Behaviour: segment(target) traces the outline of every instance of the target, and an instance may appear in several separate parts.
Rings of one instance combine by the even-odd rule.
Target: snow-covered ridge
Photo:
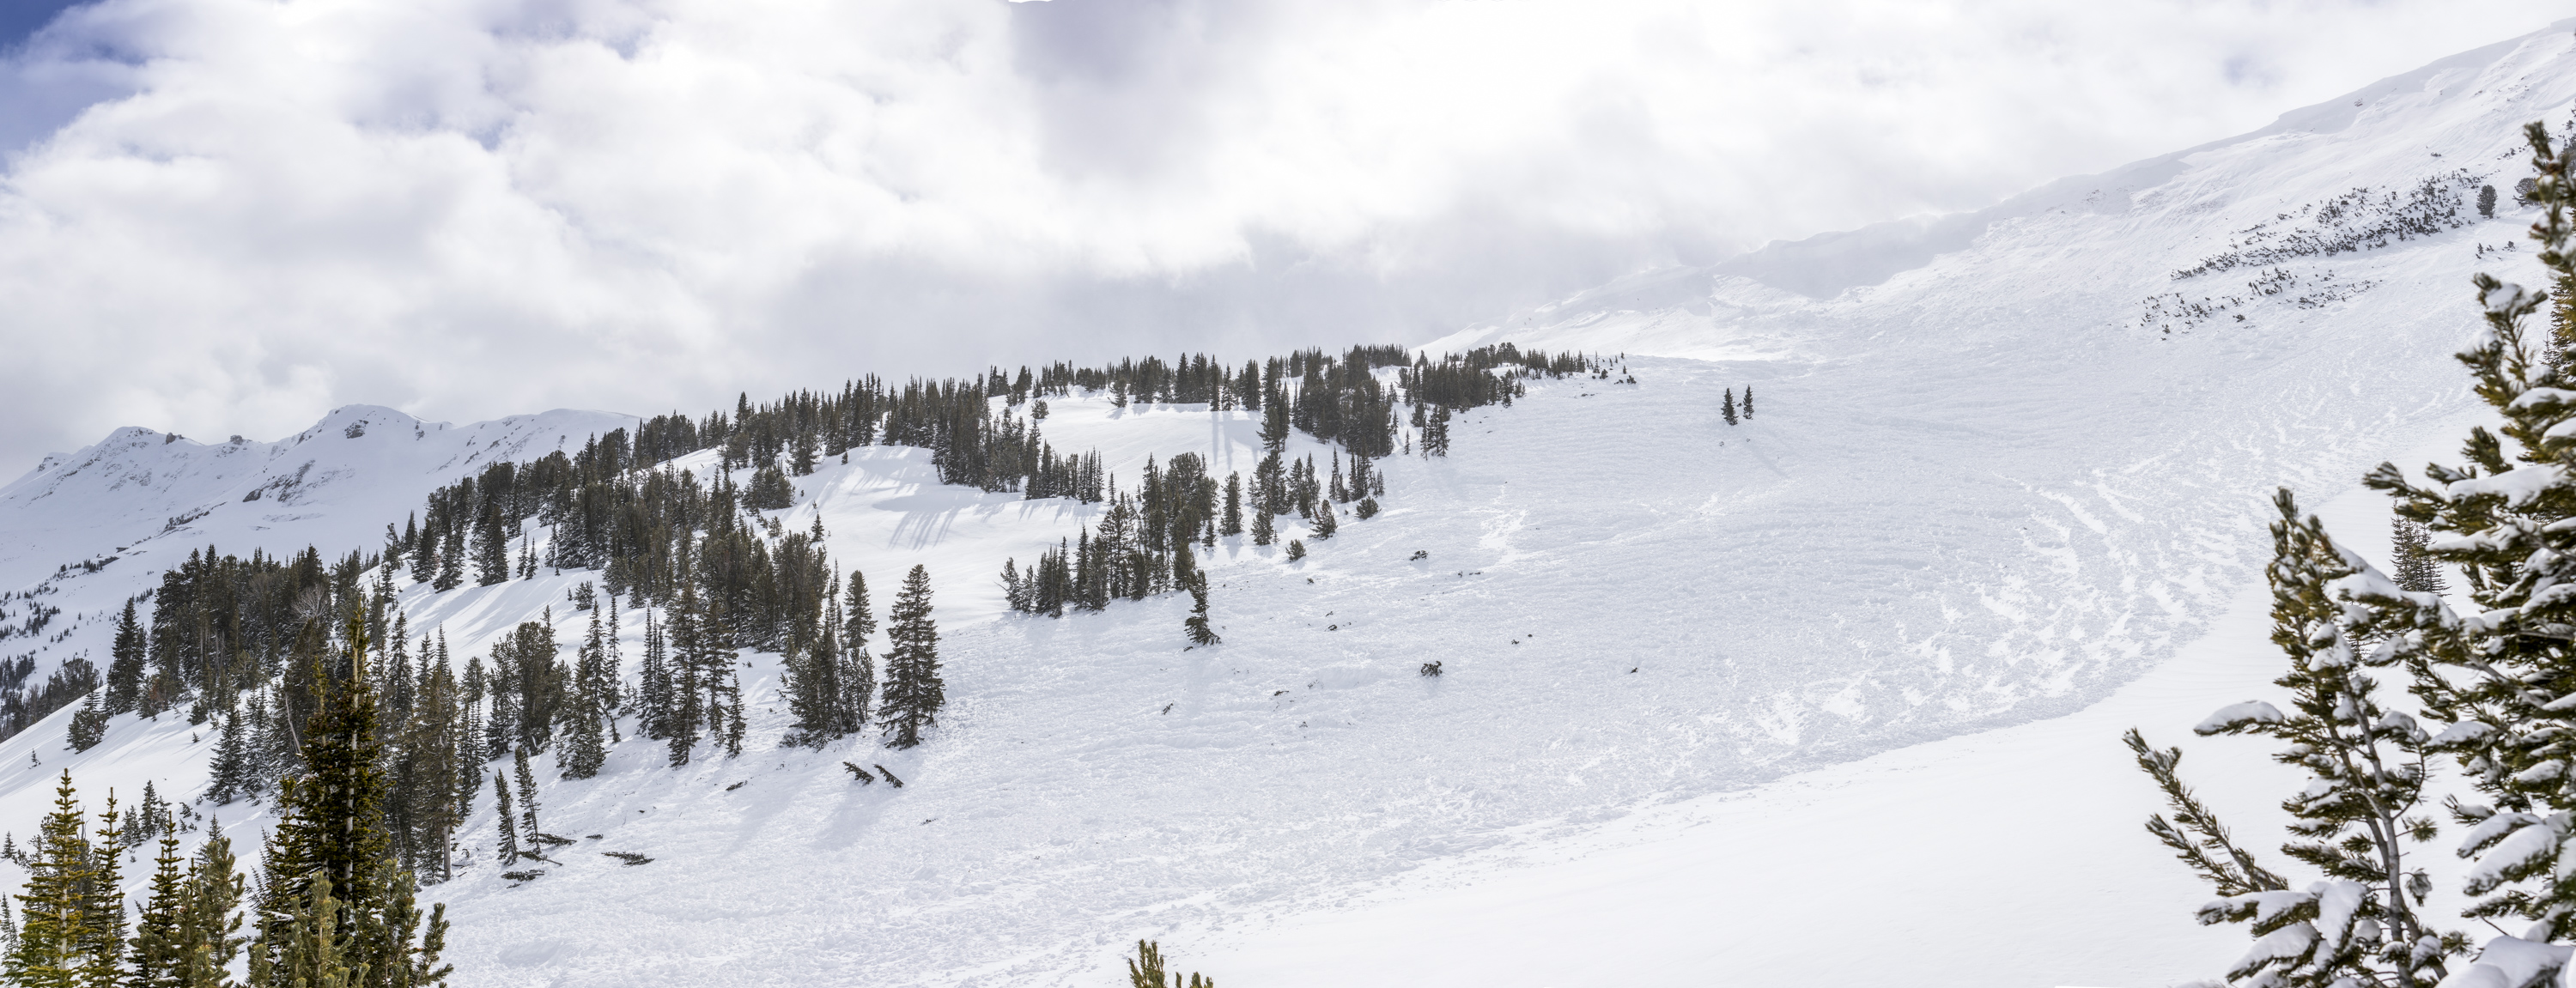
[[[120,428],[90,447],[50,457],[0,490],[0,587],[22,588],[68,564],[111,555],[148,558],[153,569],[177,563],[151,553],[164,544],[186,549],[216,543],[226,552],[295,551],[312,544],[340,552],[377,545],[383,524],[402,519],[428,490],[494,462],[530,459],[561,448],[578,448],[589,436],[636,425],[634,417],[601,412],[561,410],[459,426],[427,422],[382,406],[354,405],[335,409],[307,430],[275,441],[229,440],[211,443],[137,427]]]

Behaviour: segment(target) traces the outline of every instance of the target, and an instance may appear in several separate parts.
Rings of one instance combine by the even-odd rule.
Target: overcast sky
[[[67,8],[0,60],[0,480],[129,423],[206,438],[284,436],[338,405],[365,401],[456,422],[563,406],[640,412],[707,407],[873,371],[891,377],[1144,351],[1209,350],[1239,358],[1305,344],[1418,341],[1647,266],[1707,263],[1769,240],[1982,205],[2034,185],[2230,135],[2432,59],[2543,27],[2576,3],[1831,0],[1753,4],[1671,0],[1168,0],[900,3],[824,0],[104,0]]]

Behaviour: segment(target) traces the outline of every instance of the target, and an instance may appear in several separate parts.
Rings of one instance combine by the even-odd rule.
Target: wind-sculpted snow
[[[2576,86],[2567,32],[2552,31],[2449,59],[2246,136],[2041,191],[1805,281],[1748,265],[1643,274],[1431,344],[1434,352],[1499,342],[1625,356],[1619,377],[1533,380],[1524,399],[1459,415],[1449,458],[1386,460],[1386,512],[1309,546],[1302,563],[1234,537],[1205,554],[1221,646],[1184,648],[1185,595],[1052,620],[1004,613],[994,575],[1094,522],[1098,507],[938,486],[927,451],[872,446],[799,479],[785,527],[823,525],[837,565],[865,570],[883,595],[916,562],[933,573],[951,706],[923,748],[779,749],[778,656],[745,655],[753,726],[744,756],[664,769],[660,745],[628,738],[598,779],[544,784],[546,830],[585,838],[523,886],[499,879],[488,802],[466,827],[466,870],[431,896],[451,904],[459,985],[1114,984],[1112,955],[1139,936],[1254,931],[1335,912],[1413,872],[1599,832],[1601,823],[1674,801],[1806,799],[1791,779],[1911,744],[2006,727],[2079,710],[2148,675],[2225,690],[2170,698],[2165,736],[2262,686],[2243,649],[2223,669],[2174,665],[2227,612],[2259,647],[2267,495],[2285,483],[2319,503],[2381,459],[2465,420],[2474,403],[2451,355],[2478,326],[2470,270],[2533,277],[2511,243],[2531,218],[2506,199],[2495,218],[2262,259],[2277,290],[2203,299],[2209,318],[2139,321],[2140,299],[2196,287],[2169,275],[2244,244],[2244,230],[2358,188],[2407,189],[2453,173],[2510,188],[2518,123],[2566,117]],[[632,420],[565,412],[483,425],[469,439],[346,409],[304,436],[274,444],[195,445],[132,429],[0,491],[0,577],[40,582],[93,615],[196,546],[366,549],[432,485],[497,457],[532,456]],[[205,744],[180,725],[118,719],[99,750],[62,751],[63,714],[0,747],[0,828],[28,831],[50,773],[69,764],[88,786],[200,785]],[[1254,423],[1240,413],[1056,397],[1042,429],[1059,452],[1095,449],[1129,487],[1146,457],[1199,452],[1221,473],[1251,466]],[[567,643],[587,619],[565,603],[581,572],[442,593],[403,591],[413,628],[443,628],[460,658],[550,606]],[[1864,801],[1880,823],[1771,834],[1765,855],[1822,869],[1863,841],[1904,839],[1910,805]],[[2039,914],[2190,923],[2188,893],[2166,908],[2121,895],[2031,888],[2013,893]],[[1887,904],[1941,943],[1978,922],[1949,885],[1890,885]],[[2153,791],[2130,803],[2076,786],[2139,845],[2110,856],[2120,869],[2175,868],[2134,826]],[[1622,880],[1685,918],[1726,894],[1640,865]],[[1947,820],[1945,862],[2013,858],[2002,837]],[[1769,952],[1831,952],[1843,927],[1822,894],[1777,906],[1816,911],[1810,944],[1756,944]],[[1621,945],[1665,957],[1744,947],[1713,923],[1689,937]],[[1559,921],[1537,908],[1503,916],[1491,943],[1540,943]],[[841,762],[892,769],[908,785],[858,785]],[[1913,983],[1988,984],[1964,971],[1908,971]],[[47,651],[105,648],[94,621]],[[1730,427],[1717,409],[1751,390],[1758,411]],[[2099,758],[2022,758],[2100,778]],[[1819,301],[1767,286],[1746,273],[1834,292]],[[265,827],[258,806],[234,805],[228,824]],[[1231,985],[1287,984],[1249,971],[1216,973]],[[116,552],[140,563],[62,570]],[[2055,983],[2123,983],[2129,968]],[[626,615],[630,673],[643,622]],[[1971,778],[1975,760],[1922,763]],[[1312,983],[1370,983],[1343,969]],[[2511,474],[2477,490],[2511,496]]]

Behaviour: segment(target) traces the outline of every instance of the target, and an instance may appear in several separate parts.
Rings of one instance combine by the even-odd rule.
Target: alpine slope
[[[2532,282],[2520,125],[2576,126],[2576,21],[2383,80],[2245,135],[2041,188],[1983,211],[1782,243],[1709,268],[1655,270],[1421,344],[1432,355],[1495,343],[1596,354],[1611,374],[1530,380],[1525,398],[1461,415],[1447,456],[1386,459],[1384,512],[1321,541],[1287,518],[1305,558],[1229,536],[1205,556],[1220,646],[1188,647],[1183,593],[1054,620],[1009,612],[996,576],[1098,520],[1099,506],[941,486],[924,449],[867,446],[800,479],[784,527],[822,526],[834,562],[885,587],[916,563],[931,573],[949,704],[924,746],[895,752],[862,735],[819,751],[786,747],[779,655],[745,654],[751,733],[743,755],[667,768],[660,745],[628,737],[595,779],[540,778],[547,829],[653,859],[643,867],[575,852],[538,882],[503,880],[488,799],[462,830],[458,876],[425,896],[448,904],[456,985],[1116,985],[1139,938],[1229,986],[1722,984],[2159,985],[2210,976],[2242,950],[2241,933],[2192,924],[2204,891],[2137,826],[2158,802],[2117,738],[2131,724],[2176,742],[2209,710],[2270,689],[2262,581],[2269,493],[2287,485],[2367,555],[2385,558],[2387,512],[2356,483],[2368,466],[2448,456],[2479,407],[2451,354],[2477,327],[2471,272]],[[367,551],[437,486],[498,459],[532,458],[637,420],[568,410],[454,428],[354,406],[285,441],[211,443],[129,428],[0,487],[0,654],[104,656],[114,613],[193,549]],[[0,830],[28,835],[65,767],[88,793],[202,790],[213,734],[178,715],[116,718],[99,747],[68,750],[69,707],[0,746]],[[1135,478],[1148,458],[1195,451],[1220,475],[1258,459],[1257,420],[1200,405],[1122,405],[1103,395],[1056,401],[1046,438]],[[460,662],[523,620],[553,619],[568,644],[587,626],[566,596],[598,573],[551,572],[494,586],[399,591],[411,626],[443,630]],[[2284,776],[2247,743],[2193,742],[2192,776],[2245,833],[2273,824]],[[263,803],[206,806],[239,838],[269,824]],[[907,786],[854,786],[843,760],[889,767]],[[645,621],[628,612],[622,651],[633,678]],[[1719,408],[1751,391],[1757,412],[1729,426]]]

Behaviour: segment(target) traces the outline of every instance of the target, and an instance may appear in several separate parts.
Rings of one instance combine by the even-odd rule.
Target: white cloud
[[[1651,263],[1707,262],[1763,240],[1980,205],[2037,183],[2212,139],[2443,55],[2541,26],[2528,3],[1935,3],[1847,0],[1790,5],[1528,0],[863,4],[826,0],[105,0],[72,13],[0,74],[0,136],[22,140],[0,188],[0,370],[0,459],[23,463],[125,424],[270,437],[302,427],[329,405],[366,400],[458,420],[557,406],[705,410],[733,393],[1124,352],[1416,339]]]

